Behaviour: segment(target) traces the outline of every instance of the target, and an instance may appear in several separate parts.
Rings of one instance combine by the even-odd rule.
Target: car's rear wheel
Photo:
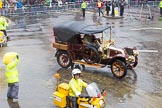
[[[111,70],[113,74],[115,77],[120,79],[126,76],[127,72],[127,69],[125,63],[119,60],[114,60],[111,65]]]
[[[67,68],[71,66],[72,64],[72,60],[68,53],[66,51],[62,51],[58,53],[57,57],[57,61],[59,65],[63,68]]]

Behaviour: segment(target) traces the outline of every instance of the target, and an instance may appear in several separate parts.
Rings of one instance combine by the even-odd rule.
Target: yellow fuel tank
[[[19,55],[15,52],[10,52],[6,53],[3,57],[3,63],[7,65],[8,64],[11,62],[12,62],[12,60],[16,59],[16,56]]]

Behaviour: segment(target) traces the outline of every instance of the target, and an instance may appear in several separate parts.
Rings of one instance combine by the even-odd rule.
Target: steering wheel
[[[97,50],[94,46],[90,45],[87,45],[83,50],[82,55],[83,53],[83,60],[88,63],[91,64],[96,63],[99,59],[99,55]]]

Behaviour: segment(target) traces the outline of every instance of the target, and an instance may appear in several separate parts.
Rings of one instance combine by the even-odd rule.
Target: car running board
[[[80,60],[76,60],[72,62],[75,64],[79,64],[88,66],[92,66],[98,68],[102,68],[106,66],[106,65],[95,63],[91,64]]]

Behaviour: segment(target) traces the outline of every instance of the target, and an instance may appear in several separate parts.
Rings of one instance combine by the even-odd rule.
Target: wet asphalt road
[[[134,18],[132,19],[128,16],[123,19],[107,19],[102,17],[98,17],[98,15],[93,15],[93,13],[87,13],[84,20],[79,13],[75,12],[74,14],[52,14],[52,16],[25,17],[17,18],[10,18],[13,22],[10,26],[8,30],[8,34],[11,38],[11,42],[10,40],[7,47],[0,48],[0,59],[1,57],[0,66],[1,71],[0,74],[0,108],[55,108],[54,104],[53,106],[51,95],[55,87],[56,82],[52,75],[61,67],[57,63],[56,58],[54,58],[55,50],[50,43],[52,31],[52,26],[60,22],[67,20],[81,20],[89,22],[100,22],[103,24],[108,24],[113,27],[112,32],[112,36],[116,41],[115,45],[118,47],[123,47],[127,46],[132,47],[136,46],[139,50],[158,50],[158,53],[140,53],[138,66],[135,69],[137,75],[137,79],[133,79],[134,74],[129,73],[131,77],[120,80],[114,78],[110,72],[106,77],[107,83],[104,85],[109,88],[108,90],[108,96],[106,97],[107,103],[107,108],[158,108],[162,108],[162,80],[161,76],[162,76],[161,62],[162,58],[161,56],[162,52],[161,48],[162,46],[161,42],[162,38],[162,29],[155,29],[141,30],[141,28],[162,28],[162,22],[158,21],[156,16],[153,21],[143,19],[142,21]],[[2,63],[2,57],[5,53],[10,51],[14,51],[19,53],[20,57],[20,62],[18,68],[20,72],[20,83],[19,102],[19,106],[15,104],[10,105],[7,101],[6,97],[7,85],[4,75],[4,66]],[[89,70],[95,70],[98,72],[103,72],[106,70],[100,69],[86,69]],[[17,107],[12,107],[15,105]]]

